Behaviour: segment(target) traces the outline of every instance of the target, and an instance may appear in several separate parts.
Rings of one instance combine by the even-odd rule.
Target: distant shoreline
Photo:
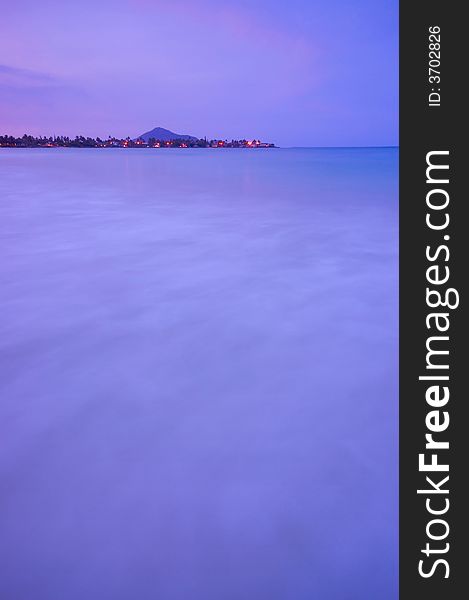
[[[26,135],[18,138],[11,136],[0,136],[0,147],[13,148],[122,148],[126,149],[133,148],[216,148],[243,148],[247,149],[262,148],[276,148],[275,144],[263,142],[259,140],[222,140],[216,139],[210,140],[206,138],[200,139],[188,139],[180,138],[169,140],[160,140],[152,138],[146,141],[141,138],[135,139],[110,137],[106,139],[78,136],[71,138],[64,136],[38,137]]]

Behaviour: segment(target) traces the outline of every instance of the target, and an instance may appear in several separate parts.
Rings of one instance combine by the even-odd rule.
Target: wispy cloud
[[[19,135],[25,132],[36,134],[47,134],[65,128],[64,124],[76,113],[83,102],[84,92],[81,88],[60,77],[42,71],[0,64],[0,134],[10,133]]]
[[[303,37],[296,31],[289,31],[284,23],[269,18],[269,11],[263,10],[255,10],[255,5],[240,5],[235,2],[220,3],[219,0],[199,0],[195,2],[191,0],[173,0],[169,3],[164,0],[128,0],[129,4],[135,8],[155,11],[159,14],[169,14],[182,16],[186,22],[191,22],[196,26],[210,27],[215,35],[220,31],[242,41],[247,44],[254,44],[258,43],[269,47],[276,46],[286,52],[296,51],[300,50],[305,53],[314,53],[314,45],[310,38]]]
[[[55,87],[62,85],[59,79],[49,74],[27,69],[14,67],[6,65],[0,64],[0,86],[3,87],[30,89],[32,88]]]

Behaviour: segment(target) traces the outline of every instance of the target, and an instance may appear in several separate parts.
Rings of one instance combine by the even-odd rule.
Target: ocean
[[[0,149],[0,598],[19,600],[300,600],[397,599],[398,454],[398,149],[309,149],[264,150],[147,149]]]

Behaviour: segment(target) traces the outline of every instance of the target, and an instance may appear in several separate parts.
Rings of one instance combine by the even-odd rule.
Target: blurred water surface
[[[397,597],[397,149],[166,150],[0,150],[0,598],[16,600],[385,600]]]

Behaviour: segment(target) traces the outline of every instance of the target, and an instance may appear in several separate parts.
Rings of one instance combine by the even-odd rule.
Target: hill
[[[194,141],[199,139],[193,136],[185,134],[178,134],[164,128],[157,127],[145,133],[144,133],[135,139],[143,139],[146,143],[151,138],[158,140],[165,141],[178,140],[176,139],[192,140]]]

